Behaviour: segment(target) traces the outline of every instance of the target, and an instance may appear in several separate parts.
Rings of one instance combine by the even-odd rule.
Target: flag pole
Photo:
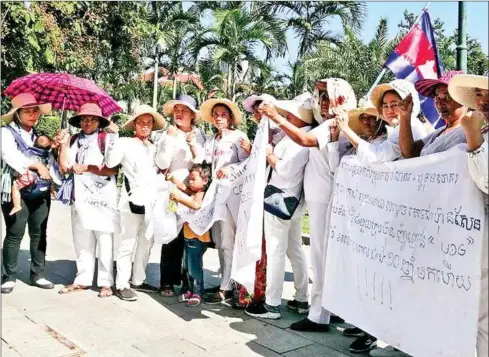
[[[366,101],[370,97],[371,93],[375,87],[376,87],[387,71],[387,67],[384,67],[370,88],[368,92],[365,96],[364,98]],[[428,8],[430,6],[431,2],[427,2],[427,3],[411,27],[409,31],[411,31],[414,27],[420,20],[423,14]]]

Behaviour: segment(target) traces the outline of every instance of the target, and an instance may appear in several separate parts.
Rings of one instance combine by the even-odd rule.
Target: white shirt
[[[309,148],[309,159],[305,168],[304,177],[304,192],[306,202],[329,203],[333,189],[334,175],[331,171],[329,164],[329,154],[327,145],[330,141],[330,125],[333,121],[333,119],[329,119],[310,131],[312,133],[316,136],[319,148]],[[348,143],[347,139],[341,132],[338,140],[342,145]]]
[[[222,133],[222,138],[216,139],[217,134],[214,135],[207,140],[205,145],[206,159],[207,163],[212,163],[212,173],[214,177],[218,170],[224,167],[228,167],[232,170],[241,162],[248,158],[249,154],[240,147],[240,139],[245,139],[249,141],[247,135],[243,132],[239,130],[228,130],[224,129]]]
[[[389,135],[387,139],[379,145],[374,145],[363,140],[361,140],[357,148],[357,156],[360,162],[364,165],[370,165],[378,163],[388,162],[403,158],[399,144],[399,125],[392,130],[388,129],[388,133]],[[427,135],[426,127],[416,118],[411,118],[411,128],[414,141],[420,140]]]
[[[489,149],[488,145],[489,137],[487,131],[484,135],[484,141],[480,148],[470,153],[469,152],[468,165],[470,174],[475,184],[487,195],[489,191],[488,188],[489,177],[488,170],[488,155]]]
[[[4,162],[21,175],[26,174],[29,166],[33,164],[35,161],[21,153],[18,147],[14,137],[10,131],[4,126],[1,130],[1,157]],[[13,122],[8,125],[18,132],[27,145],[32,146],[36,138],[32,128],[29,132],[18,126]]]
[[[148,140],[143,141],[135,137],[131,138],[119,138],[109,150],[106,159],[106,164],[110,169],[120,164],[123,174],[128,180],[131,191],[130,201],[137,205],[145,205],[154,200],[154,193],[156,189],[158,167],[155,164],[154,157],[155,159],[156,146]],[[126,203],[121,193],[121,201],[119,204],[119,209]]]
[[[356,155],[356,150],[351,143],[346,144],[343,142],[337,141],[328,143],[329,161],[330,168],[332,172],[336,172],[337,169],[343,156],[352,155]],[[379,145],[387,139],[387,134],[378,136],[369,142],[369,143],[373,145]]]
[[[274,186],[282,190],[286,193],[293,195],[298,198],[300,197],[302,189],[304,177],[304,170],[308,161],[309,155],[309,149],[301,146],[294,142],[287,136],[282,139],[275,147],[273,151],[274,155],[279,159],[272,172],[269,184]],[[307,132],[311,129],[310,125],[302,128],[300,131]]]
[[[193,164],[198,164],[204,162],[205,154],[204,148],[205,144],[205,134],[199,129],[193,126],[192,130],[195,136],[196,143],[195,146],[196,157],[194,158],[186,139],[187,133],[177,128],[177,136],[171,136],[166,133],[162,134],[158,142],[155,160],[156,164],[160,169],[164,170],[168,169],[168,172],[175,176],[179,181],[185,181],[188,177],[189,171]]]

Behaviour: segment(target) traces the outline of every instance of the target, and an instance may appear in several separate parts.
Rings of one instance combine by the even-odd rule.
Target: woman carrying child
[[[2,276],[1,292],[6,294],[12,292],[16,284],[17,263],[20,246],[27,223],[29,227],[31,261],[30,280],[32,285],[45,289],[51,289],[55,286],[44,277],[46,246],[46,232],[51,200],[49,189],[45,194],[30,199],[22,198],[21,203],[22,209],[10,216],[13,206],[11,197],[12,183],[11,177],[14,171],[23,176],[30,171],[35,173],[40,180],[50,180],[51,176],[48,168],[33,157],[32,149],[34,142],[38,136],[33,128],[41,115],[49,113],[51,109],[51,103],[40,104],[31,93],[22,93],[12,99],[12,109],[0,118],[7,124],[1,130],[2,141],[1,146],[1,156],[5,167],[2,177],[2,209],[6,226],[6,236],[3,243]],[[50,161],[55,161],[51,157]]]

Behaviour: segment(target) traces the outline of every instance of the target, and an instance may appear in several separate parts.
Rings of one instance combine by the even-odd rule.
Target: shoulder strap
[[[105,156],[106,141],[107,137],[107,132],[103,131],[101,131],[98,133],[98,137],[97,139],[99,148],[102,154],[103,155]]]
[[[10,131],[14,138],[20,151],[23,153],[29,149],[30,147],[22,138],[20,134],[13,128],[9,125],[7,125],[6,128]]]
[[[79,135],[79,133],[75,133],[77,134],[72,135],[70,139],[69,146],[71,147],[75,142]]]

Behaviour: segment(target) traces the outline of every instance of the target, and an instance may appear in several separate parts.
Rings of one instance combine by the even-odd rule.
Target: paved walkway
[[[283,318],[275,321],[265,321],[248,317],[241,311],[234,310],[229,307],[203,304],[196,308],[189,308],[176,302],[175,298],[163,298],[156,294],[139,294],[138,302],[125,302],[115,297],[103,299],[97,297],[97,291],[91,290],[65,295],[58,294],[58,290],[65,284],[72,282],[76,271],[71,232],[70,211],[54,201],[48,231],[47,277],[57,285],[54,290],[43,290],[26,285],[29,269],[29,251],[28,236],[23,239],[19,260],[20,280],[12,294],[2,296],[2,357],[160,357],[251,357],[255,356],[274,357],[280,356],[293,357],[340,357],[350,355],[348,347],[351,340],[340,335],[343,324],[329,333],[297,333],[289,329],[290,324],[301,318],[282,307]],[[219,264],[216,250],[210,249],[205,255],[206,281],[214,285],[218,282],[216,274]],[[149,282],[157,286],[159,281],[159,259],[160,245],[153,248],[148,268]],[[293,277],[288,263],[285,276],[284,301],[293,297]],[[4,228],[2,219],[2,233]]]

